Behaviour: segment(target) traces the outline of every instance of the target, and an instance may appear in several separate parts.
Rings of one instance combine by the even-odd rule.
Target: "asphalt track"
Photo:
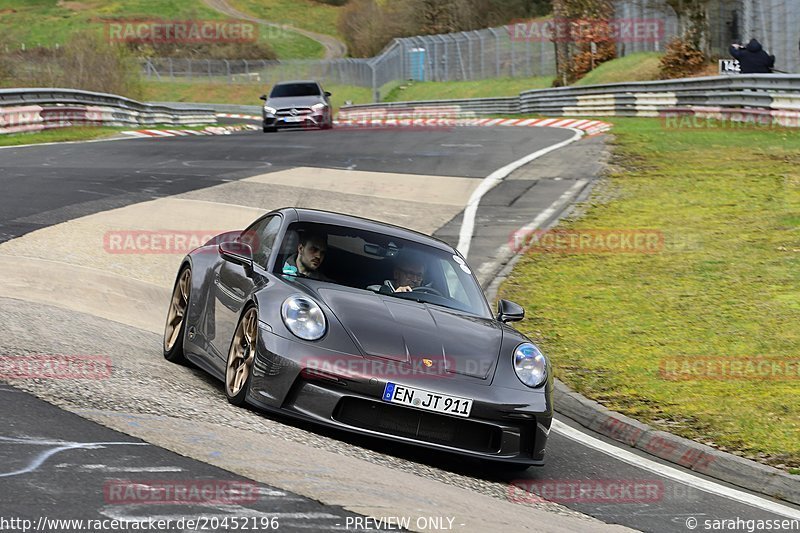
[[[252,207],[284,199],[324,208],[339,205],[397,223],[411,212],[421,228],[455,244],[463,213],[456,206],[470,186],[505,164],[570,137],[573,132],[555,129],[461,128],[450,130],[346,130],[327,132],[283,132],[273,135],[251,133],[214,137],[183,137],[0,149],[0,244],[0,254],[10,262],[21,256],[68,262],[75,246],[95,247],[86,241],[63,242],[73,224],[174,197],[192,201]],[[648,468],[630,464],[555,431],[550,436],[547,465],[518,476],[500,476],[477,465],[448,457],[324,431],[282,419],[269,421],[287,434],[303,431],[302,439],[317,438],[338,453],[405,471],[418,477],[493,495],[498,504],[509,496],[507,483],[515,478],[532,481],[634,480],[659,486],[658,497],[636,502],[596,502],[560,501],[565,507],[607,522],[645,531],[688,531],[686,519],[779,519],[798,511],[788,505],[780,515],[752,505],[711,493],[658,474],[658,462],[641,455]],[[523,167],[486,195],[480,205],[469,261],[475,270],[489,272],[511,232],[532,220],[582,181],[591,179],[602,151],[602,138],[585,139]],[[147,358],[159,358],[157,327],[121,331],[119,336],[102,340],[81,330],[112,328],[114,317],[68,312],[69,302],[53,306],[21,296],[24,288],[11,295],[0,292],[5,329],[0,341],[4,354],[58,353],[125,353],[122,338],[142,338],[134,344],[141,350],[129,367],[119,354],[123,378],[137,380],[145,391]],[[2,480],[3,495],[0,516],[35,515],[92,517],[106,506],[99,491],[64,493],[67,479],[92,479],[95,486],[110,475],[101,469],[83,468],[79,465],[109,462],[99,450],[97,456],[45,461],[38,470]],[[136,405],[126,405],[125,390],[114,390],[114,380],[108,386],[89,384],[80,395],[53,383],[14,383],[64,408],[191,457],[202,458],[203,443],[191,438],[168,440],[159,421],[146,418],[166,412],[169,402],[148,402],[148,395],[141,394]],[[136,441],[47,405],[12,387],[5,387],[0,396],[6,429],[0,436],[91,442]],[[306,522],[304,527],[336,529],[336,521],[349,514],[336,505],[322,507],[302,496],[325,500],[317,490],[287,478],[278,489],[265,482],[264,493],[277,495],[252,513],[284,512],[296,518],[306,513],[323,522]],[[215,457],[200,461],[177,457],[156,445],[126,448],[124,457],[131,465],[174,466],[196,478],[237,477],[204,464],[210,463],[239,473],[243,470]],[[368,173],[372,181],[352,180],[337,192],[336,173],[328,190],[315,197],[297,167]],[[216,386],[198,372],[184,372],[179,379],[188,388],[171,391],[178,399],[197,386],[213,396]],[[0,446],[3,465],[29,464],[30,448],[17,445]],[[217,386],[207,416],[227,417],[228,409]],[[244,425],[262,416],[243,411]],[[176,436],[189,427],[169,426]],[[93,255],[108,263],[122,258]],[[360,508],[345,498],[342,502],[347,509]],[[203,428],[207,435],[217,435],[212,425]],[[193,515],[197,509],[182,509],[176,512]],[[543,507],[548,512],[558,513],[557,506]],[[114,412],[125,420],[115,424]],[[462,530],[476,530],[468,522]],[[587,521],[586,530],[598,526]],[[303,192],[291,192],[294,184]]]

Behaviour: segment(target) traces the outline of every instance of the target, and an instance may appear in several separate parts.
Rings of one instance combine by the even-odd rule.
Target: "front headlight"
[[[313,105],[312,104],[311,109],[314,111],[319,112],[325,109],[327,105],[328,104],[322,103],[318,103]]]
[[[264,111],[268,114],[275,114],[277,110],[275,108],[268,106],[264,106]]]
[[[307,297],[306,296],[291,296],[284,301],[281,308],[281,316],[287,328],[296,336],[305,340],[316,340],[320,338],[325,334],[327,326],[325,316],[319,305],[313,300]]]
[[[530,343],[523,343],[516,348],[513,355],[515,372],[522,383],[533,388],[540,386],[547,380],[547,364],[546,359],[536,346]]]

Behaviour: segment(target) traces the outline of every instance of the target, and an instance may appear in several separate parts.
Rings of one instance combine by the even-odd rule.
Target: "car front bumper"
[[[328,122],[325,113],[314,114],[293,116],[279,116],[267,114],[263,115],[263,126],[267,128],[321,128]]]
[[[389,366],[381,374],[362,372],[309,372],[307,361],[320,359],[362,361],[366,358],[328,351],[312,344],[286,339],[262,329],[259,336],[259,348],[255,363],[248,401],[261,408],[279,411],[339,429],[483,459],[530,465],[542,465],[552,417],[551,392],[542,390],[526,390],[502,387],[477,378],[462,376],[433,376],[409,372],[392,373]],[[432,412],[382,401],[385,384],[390,381],[442,394],[473,399],[472,410],[468,418]]]

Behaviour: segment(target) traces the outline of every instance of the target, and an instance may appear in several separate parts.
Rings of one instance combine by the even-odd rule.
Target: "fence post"
[[[380,103],[380,97],[379,90],[377,84],[377,75],[376,68],[374,64],[370,63],[369,65],[371,69],[372,81],[372,85],[373,99],[374,103]]]
[[[225,59],[224,62],[226,66],[226,76],[228,80],[228,84],[232,82],[232,78],[231,73],[229,60]]]
[[[480,45],[480,49],[481,79],[485,79],[485,52],[484,35],[478,32],[476,32],[478,35]]]
[[[515,64],[516,60],[514,43],[514,39],[510,37],[509,42],[510,42],[511,62],[511,76],[512,78],[516,77],[516,66]]]
[[[489,28],[490,33],[495,36],[495,43],[496,77],[500,78],[501,72],[500,49],[500,38],[495,29]]]
[[[440,36],[442,40],[444,52],[443,57],[443,64],[445,75],[445,81],[450,81],[449,64],[449,59],[447,41],[444,36]]]

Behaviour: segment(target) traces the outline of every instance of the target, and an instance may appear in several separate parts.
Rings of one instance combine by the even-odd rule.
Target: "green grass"
[[[90,140],[110,136],[118,132],[133,129],[130,127],[123,128],[109,127],[68,127],[29,133],[7,134],[0,135],[0,146],[13,146],[29,144],[34,144],[54,142],[75,141]]]
[[[800,467],[800,376],[789,379],[668,381],[659,374],[661,362],[677,356],[721,358],[774,357],[794,364],[795,374],[800,360],[800,153],[800,136],[796,130],[746,128],[665,130],[658,119],[611,119],[615,124],[617,169],[589,201],[586,216],[563,225],[577,230],[610,229],[647,229],[663,231],[666,243],[660,254],[602,254],[526,253],[501,289],[501,296],[525,305],[529,317],[519,326],[551,356],[557,376],[573,388],[615,410],[674,433],[785,466]]]
[[[105,19],[123,18],[128,19],[152,19],[156,18],[177,20],[198,19],[220,20],[229,18],[209,8],[202,2],[193,2],[189,0],[84,0],[61,2],[54,0],[0,0],[0,24],[8,44],[17,46],[24,42],[27,48],[38,46],[51,46],[65,43],[75,31],[105,31]],[[294,32],[260,28],[260,36],[267,41],[281,58],[321,58],[324,54],[323,47],[319,43]]]
[[[394,89],[384,99],[388,101],[407,101],[467,98],[506,96],[514,96],[525,90],[550,87],[554,78],[548,77],[535,77],[533,78],[507,78],[470,81],[436,82],[416,82],[403,88]]]
[[[186,19],[190,18],[213,19],[222,19],[226,17],[206,7],[201,1],[196,3],[183,0],[85,0],[70,2],[60,2],[56,0],[0,0],[0,24],[15,41],[24,42],[28,46],[62,44],[67,40],[70,34],[76,31],[85,31],[90,28],[103,32],[105,18],[145,18]]]
[[[242,105],[260,105],[259,95],[269,92],[269,85],[184,82],[152,82],[144,84],[145,101],[192,102],[237,104]],[[342,106],[347,99],[357,103],[371,103],[371,89],[349,86],[324,85],[325,90],[332,92],[331,102],[336,109]]]
[[[201,130],[217,124],[193,125],[179,125],[158,124],[145,126],[103,127],[82,126],[58,128],[34,132],[0,135],[0,146],[13,146],[54,142],[83,141],[110,137],[123,131],[143,129],[166,129]]]
[[[290,25],[323,34],[339,37],[336,25],[341,7],[329,5],[311,0],[229,0],[229,4],[241,12],[269,21]]]
[[[262,35],[269,43],[280,59],[320,59],[324,57],[325,50],[322,44],[316,41],[298,33],[281,29],[280,31],[276,32],[266,27],[262,27],[261,30]]]
[[[658,79],[661,54],[657,53],[636,53],[628,56],[612,60],[602,64],[574,84],[580,86],[635,81],[648,81]]]

